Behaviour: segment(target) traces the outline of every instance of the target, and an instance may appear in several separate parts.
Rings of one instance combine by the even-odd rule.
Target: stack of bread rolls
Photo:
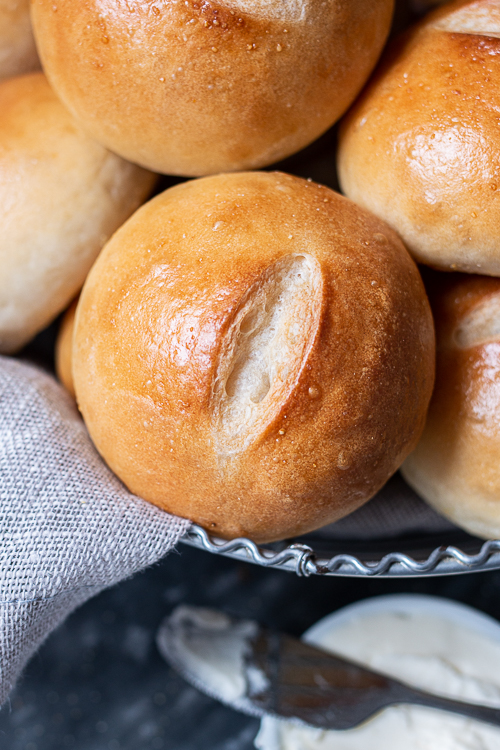
[[[64,192],[83,190],[88,199],[84,207],[71,198],[72,212],[52,235],[82,262],[81,270],[53,271],[52,260],[19,304],[12,295],[12,309],[40,321],[5,334],[4,350],[14,350],[50,320],[77,291],[104,241],[117,229],[92,267],[79,300],[67,315],[58,348],[58,372],[69,389],[73,388],[88,429],[101,455],[132,491],[227,538],[244,535],[263,542],[300,534],[340,518],[371,498],[419,442],[434,381],[434,327],[422,280],[400,237],[417,260],[441,269],[498,274],[500,258],[497,248],[496,50],[500,28],[500,1],[460,0],[443,6],[395,43],[344,120],[340,130],[339,175],[347,199],[322,186],[284,174],[238,171],[268,165],[310,143],[340,117],[358,95],[385,42],[393,8],[392,0],[350,3],[297,0],[282,6],[263,0],[228,0],[221,4],[186,2],[136,4],[32,0],[32,17],[42,63],[53,90],[38,76],[65,117],[64,134],[75,131],[111,168],[77,167],[84,187],[88,170],[92,189],[71,186],[71,156],[65,156],[63,134],[53,148],[69,177],[57,178]],[[155,178],[147,169],[174,175],[213,175],[170,188],[127,218],[147,196]],[[49,289],[51,307],[45,318],[32,310],[35,285]],[[49,205],[61,204],[52,186],[46,189],[40,215],[50,216]],[[37,268],[26,252],[17,255],[21,268]],[[8,82],[21,90],[32,78]],[[413,470],[410,482],[426,497]],[[414,466],[420,445],[404,466]],[[19,199],[19,212],[30,215]]]

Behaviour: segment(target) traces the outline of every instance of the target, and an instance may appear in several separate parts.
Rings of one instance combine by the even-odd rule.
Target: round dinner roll
[[[389,32],[394,0],[286,0],[225,0],[215,3],[202,0],[157,0],[146,2],[56,0],[32,0],[33,24],[44,68],[55,90],[82,125],[98,141],[127,159],[162,173],[194,176],[267,165],[294,153],[318,137],[341,116],[357,95],[377,60]]]
[[[500,275],[500,134],[498,108],[500,97],[500,0],[460,0],[445,5],[393,44],[367,88],[347,116],[341,128],[338,163],[340,183],[345,194],[387,221],[400,235],[410,251],[418,261],[443,270],[457,270],[490,275]]]
[[[418,446],[403,464],[402,473],[409,484],[439,512],[471,533],[484,538],[500,538],[500,278],[453,275],[437,281],[431,300],[436,324],[437,354],[436,385],[423,434]]]
[[[72,345],[75,315],[78,300],[78,296],[71,304],[64,314],[59,330],[56,342],[55,355],[55,365],[57,375],[60,381],[69,393],[75,398],[75,394],[72,371]]]
[[[327,188],[286,174],[257,172],[220,175],[178,185],[145,204],[111,239],[89,274],[77,309],[73,347],[73,374],[78,403],[96,448],[131,491],[173,513],[187,517],[226,539],[243,535],[262,542],[293,536],[337,520],[365,502],[385,483],[419,439],[431,393],[434,368],[434,334],[430,310],[418,270],[396,235],[384,223]]]
[[[89,269],[104,243],[149,194],[156,179],[154,175],[117,157],[88,137],[80,128],[54,94],[41,72],[0,82],[0,353],[11,353],[20,348],[64,309],[79,290]]]
[[[0,0],[0,80],[32,71],[40,67],[40,63],[36,49],[29,12],[30,0]]]

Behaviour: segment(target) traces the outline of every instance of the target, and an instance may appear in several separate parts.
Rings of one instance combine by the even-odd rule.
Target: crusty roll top
[[[428,305],[417,269],[395,235],[383,224],[327,188],[283,174],[247,173],[217,176],[176,186],[145,205],[114,236],[88,277],[77,313],[74,375],[78,401],[94,441],[110,465],[135,493],[230,537],[245,533],[259,540],[285,537],[328,523],[358,506],[379,488],[413,446],[422,427],[433,378],[433,330]]]
[[[500,96],[500,3],[495,0],[462,1],[444,6],[393,44],[373,79],[344,122],[340,138],[339,171],[342,188],[347,195],[389,222],[399,233],[417,260],[438,268],[500,275],[498,232],[500,220],[500,130],[498,124],[498,103]]]
[[[394,0],[358,0],[346,3],[339,0],[295,0],[287,2],[264,0],[223,0],[219,2],[180,0],[141,3],[58,0],[56,12],[52,0],[33,0],[33,20],[42,59],[50,80],[67,106],[97,140],[128,159],[160,172],[195,175],[261,166],[277,160],[301,148],[325,131],[349,106],[373,68],[389,29]]]

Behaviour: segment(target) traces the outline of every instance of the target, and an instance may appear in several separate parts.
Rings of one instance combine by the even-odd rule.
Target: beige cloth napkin
[[[51,376],[31,365],[6,357],[0,357],[0,705],[4,702],[22,668],[47,635],[76,607],[92,596],[160,559],[173,547],[189,527],[188,521],[170,515],[129,493],[98,456],[71,399]]]

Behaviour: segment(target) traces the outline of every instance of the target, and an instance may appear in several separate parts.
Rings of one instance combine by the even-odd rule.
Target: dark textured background
[[[500,571],[435,579],[379,580],[327,578],[301,579],[290,573],[267,570],[180,545],[162,563],[103,593],[80,608],[48,640],[30,664],[9,702],[0,712],[0,748],[7,750],[56,750],[67,748],[82,750],[251,750],[259,722],[225,707],[193,689],[164,662],[155,645],[155,634],[162,619],[180,602],[219,608],[234,616],[256,618],[266,624],[299,635],[321,617],[345,605],[365,597],[398,592],[414,592],[439,595],[467,603],[500,619]]]

